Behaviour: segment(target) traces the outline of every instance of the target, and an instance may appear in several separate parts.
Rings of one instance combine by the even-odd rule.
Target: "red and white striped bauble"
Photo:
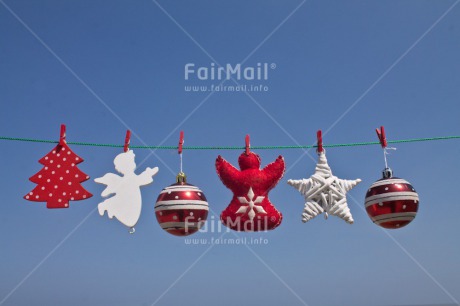
[[[157,220],[162,228],[169,233],[178,236],[186,236],[197,232],[204,224],[207,218],[208,212],[208,205],[207,200],[203,192],[197,187],[186,182],[184,174],[183,178],[178,176],[178,182],[163,189],[159,195],[155,207],[155,213]]]
[[[365,204],[366,210],[369,216],[374,223],[382,227],[389,229],[395,229],[403,227],[410,223],[415,217],[417,213],[419,204],[419,197],[412,185],[408,182],[406,180],[389,175],[389,177],[384,178],[373,183],[367,192],[365,200]]]

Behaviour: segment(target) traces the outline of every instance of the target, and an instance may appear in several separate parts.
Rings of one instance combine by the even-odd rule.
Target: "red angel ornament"
[[[221,214],[221,222],[226,226],[236,231],[245,231],[247,232],[272,230],[281,224],[282,220],[282,215],[269,200],[268,195],[269,191],[274,188],[284,174],[285,168],[284,158],[280,156],[272,163],[260,170],[261,161],[259,155],[248,150],[239,156],[238,163],[241,170],[237,169],[219,155],[215,164],[217,172],[223,184],[233,192],[233,197],[229,205]]]

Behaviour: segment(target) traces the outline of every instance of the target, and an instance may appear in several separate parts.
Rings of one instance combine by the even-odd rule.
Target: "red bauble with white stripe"
[[[374,223],[382,227],[389,229],[395,229],[403,227],[410,223],[415,217],[417,213],[419,204],[419,197],[412,185],[407,181],[403,179],[391,176],[391,169],[386,178],[384,171],[384,178],[383,178],[373,183],[367,192],[365,200],[365,204],[366,210],[369,216]]]
[[[197,187],[186,182],[185,175],[178,174],[177,182],[163,189],[159,195],[155,207],[155,213],[157,220],[162,228],[170,234],[178,236],[186,236],[197,232],[204,224],[207,218],[208,212],[208,205],[207,200],[203,192]]]

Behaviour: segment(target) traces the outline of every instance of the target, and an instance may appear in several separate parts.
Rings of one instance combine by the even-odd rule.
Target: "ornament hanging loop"
[[[319,130],[317,132],[317,148],[316,152],[319,154],[323,153],[324,152],[323,145],[322,132],[323,131]]]
[[[131,132],[130,130],[127,130],[125,139],[124,148],[124,152],[130,151],[129,150],[129,146],[130,142]]]
[[[66,142],[66,126],[65,124],[61,124],[60,130],[60,134],[59,145],[63,146]]]
[[[180,137],[178,145],[178,152],[180,159],[180,172],[178,176],[181,174],[183,174],[183,162],[182,155],[184,140],[184,132],[182,131],[180,131]],[[184,181],[185,183],[185,180]]]
[[[376,132],[381,146],[383,150],[385,166],[385,168],[382,173],[383,174],[383,178],[387,179],[393,177],[393,172],[388,166],[387,158],[388,152],[388,150],[396,150],[396,148],[390,147],[388,147],[384,126],[381,126],[379,130],[377,127]]]
[[[248,133],[245,138],[245,154],[248,155],[249,155],[250,151],[250,136]]]

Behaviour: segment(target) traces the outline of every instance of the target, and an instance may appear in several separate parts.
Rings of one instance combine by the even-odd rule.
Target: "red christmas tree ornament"
[[[387,143],[383,125],[380,130],[376,129],[382,148],[384,149],[385,165],[386,166],[383,172],[383,178],[373,183],[367,191],[365,201],[365,207],[369,216],[374,223],[382,227],[389,229],[395,229],[403,227],[410,223],[415,217],[417,213],[419,204],[419,198],[417,193],[411,184],[407,181],[393,176],[393,172],[388,166],[386,158],[387,152]]]
[[[89,198],[93,195],[82,187],[81,183],[89,179],[89,176],[82,172],[76,165],[84,161],[83,159],[74,153],[68,146],[65,139],[65,125],[61,125],[60,141],[57,146],[38,162],[45,166],[37,173],[30,178],[30,181],[38,185],[30,192],[23,197],[27,200],[38,202],[47,202],[47,208],[69,208],[69,200],[84,200]]]
[[[181,236],[188,236],[198,231],[203,226],[206,221],[209,209],[207,200],[203,192],[196,186],[187,183],[186,176],[182,170],[182,161],[183,133],[181,130],[178,151],[181,163],[180,172],[177,176],[175,183],[163,189],[159,195],[155,207],[155,214],[158,222],[163,229],[172,235]]]
[[[237,169],[225,160],[219,155],[215,164],[217,173],[224,185],[233,192],[233,197],[229,205],[221,214],[221,222],[226,226],[236,231],[247,231],[245,232],[271,230],[282,224],[282,215],[269,200],[268,195],[269,191],[275,187],[284,174],[285,168],[284,158],[280,155],[274,162],[261,169],[260,168],[261,161],[259,156],[249,150],[249,135],[246,138],[246,150],[239,157],[238,161],[240,170]]]

